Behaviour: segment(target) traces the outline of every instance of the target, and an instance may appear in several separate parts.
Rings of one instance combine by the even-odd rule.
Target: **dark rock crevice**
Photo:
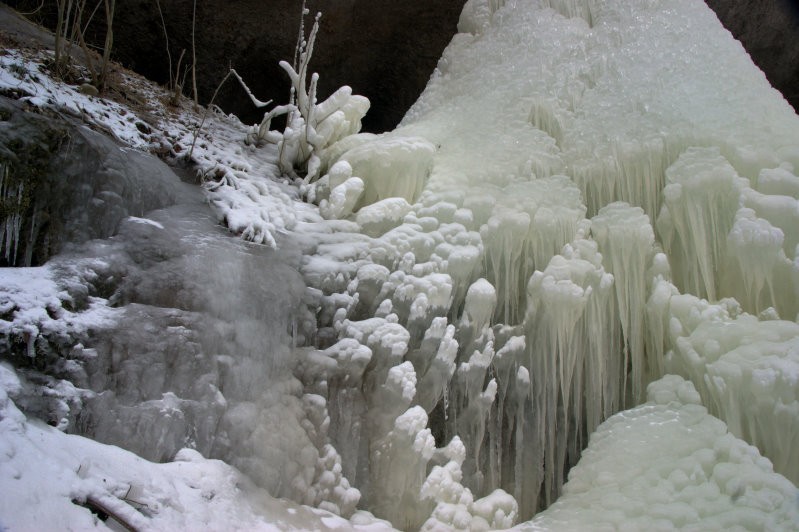
[[[717,15],[722,23],[743,45],[756,65],[762,70],[771,84],[780,91],[795,110],[799,111],[799,4],[794,0],[706,0],[707,4]]]

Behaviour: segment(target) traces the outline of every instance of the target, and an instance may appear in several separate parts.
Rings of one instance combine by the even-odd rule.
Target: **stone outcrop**
[[[26,266],[43,264],[52,256],[63,250],[66,243],[78,243],[97,238],[107,238],[115,233],[120,222],[128,216],[140,216],[145,212],[170,204],[179,193],[173,172],[156,157],[134,150],[125,150],[106,136],[57,115],[44,116],[27,110],[19,102],[0,96],[0,233],[0,266]]]

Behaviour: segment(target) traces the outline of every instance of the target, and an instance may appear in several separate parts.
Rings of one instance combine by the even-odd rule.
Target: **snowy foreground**
[[[799,118],[699,0],[468,0],[455,35],[423,94],[396,130],[382,135],[357,134],[366,101],[343,89],[316,106],[310,97],[284,133],[248,127],[212,111],[194,144],[201,113],[162,106],[164,92],[129,74],[121,77],[125,91],[139,93],[138,106],[87,96],[48,77],[46,52],[10,49],[0,57],[0,89],[31,112],[58,111],[114,136],[124,147],[113,164],[138,165],[130,150],[157,153],[169,162],[181,161],[193,143],[192,163],[203,181],[202,194],[154,159],[139,186],[161,199],[157,205],[132,207],[118,190],[98,192],[91,204],[127,213],[103,238],[75,240],[43,266],[0,269],[0,527],[17,530],[118,526],[97,516],[98,507],[135,529],[228,529],[619,530],[799,530],[799,143]],[[5,219],[0,244],[7,259],[24,246],[24,219]],[[22,198],[9,162],[0,185],[3,200]],[[102,136],[81,126],[72,132],[91,145],[105,146]],[[304,155],[305,178],[280,174]]]

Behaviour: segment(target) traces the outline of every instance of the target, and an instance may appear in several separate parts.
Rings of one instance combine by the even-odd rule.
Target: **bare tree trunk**
[[[99,88],[100,84],[100,81],[98,73],[94,66],[91,53],[85,41],[84,34],[80,29],[76,32],[79,44],[84,53],[86,62],[86,66],[92,78],[92,81],[95,86]]]
[[[169,88],[172,89],[177,85],[177,74],[175,74],[173,79],[173,68],[168,35],[164,16],[160,4],[160,0],[155,0],[156,5],[160,18],[165,40],[165,47],[168,61],[169,81]]]
[[[199,108],[198,107],[198,95],[196,77],[196,47],[195,43],[196,21],[196,0],[194,0],[193,3],[192,30],[192,78],[193,94],[195,109]]]
[[[56,28],[55,33],[55,64],[56,72],[59,72],[62,58],[63,39],[62,35],[64,28],[64,22],[66,0],[58,0],[58,11]]]
[[[104,0],[106,13],[106,23],[107,27],[105,43],[102,60],[101,71],[99,78],[99,85],[98,89],[101,93],[105,90],[107,82],[111,50],[113,46],[113,22],[115,7],[115,0]]]

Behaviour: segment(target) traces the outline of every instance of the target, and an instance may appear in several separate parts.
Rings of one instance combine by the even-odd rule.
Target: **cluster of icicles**
[[[576,463],[592,431],[611,414],[644,402],[647,384],[670,372],[691,378],[711,412],[725,420],[735,434],[759,445],[780,472],[795,480],[799,477],[790,442],[799,428],[790,370],[775,364],[768,381],[757,378],[757,367],[719,359],[762,355],[765,350],[784,358],[798,347],[799,325],[776,318],[797,313],[793,290],[774,291],[774,281],[797,270],[784,253],[785,233],[761,216],[778,217],[768,207],[775,198],[750,187],[714,148],[688,148],[663,172],[665,184],[656,232],[644,209],[621,202],[609,203],[588,219],[579,187],[564,175],[498,186],[468,187],[446,193],[424,192],[415,204],[396,198],[381,200],[359,210],[357,220],[380,220],[360,242],[322,244],[317,253],[336,256],[345,266],[333,271],[313,271],[313,260],[304,272],[323,293],[323,324],[327,319],[332,346],[310,353],[316,367],[331,368],[319,377],[331,416],[330,435],[341,456],[345,476],[369,496],[365,506],[401,528],[417,528],[429,518],[452,526],[453,505],[475,520],[474,507],[488,508],[487,515],[528,518],[558,497],[569,468]],[[762,172],[760,186],[797,186],[799,179],[784,168]],[[719,301],[711,304],[685,290]],[[504,524],[484,519],[492,529]],[[782,398],[779,402],[762,400],[763,396]]]
[[[799,310],[799,202],[799,153],[788,141],[799,141],[799,125],[784,117],[786,102],[763,97],[761,112],[773,119],[770,128],[748,130],[751,97],[768,90],[703,6],[684,2],[672,13],[657,1],[639,2],[630,10],[620,2],[518,0],[511,2],[469,0],[461,18],[460,29],[422,97],[397,130],[384,136],[352,135],[321,156],[322,178],[302,190],[326,220],[303,224],[307,255],[302,271],[318,302],[318,349],[305,349],[305,389],[319,397],[328,437],[342,458],[339,472],[364,495],[361,505],[400,528],[503,528],[553,502],[591,434],[611,414],[645,401],[647,384],[671,372],[691,379],[707,409],[773,461],[778,472],[799,481],[799,457],[793,442],[799,431],[799,409],[793,377],[799,354],[799,325],[792,320]],[[690,62],[667,52],[678,34],[687,43],[701,35],[709,44],[691,48]],[[729,81],[740,90],[715,108],[704,100],[717,93],[700,84],[724,86]],[[684,32],[687,23],[704,31]],[[695,100],[681,97],[695,88]]]

